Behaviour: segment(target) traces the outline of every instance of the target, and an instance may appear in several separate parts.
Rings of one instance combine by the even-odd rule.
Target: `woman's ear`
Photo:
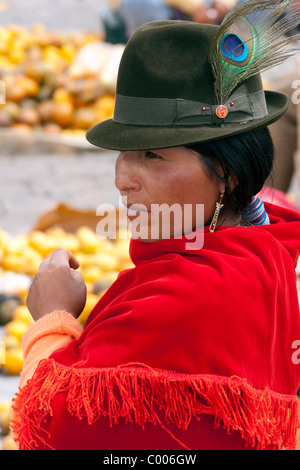
[[[236,187],[238,186],[239,182],[237,176],[233,174],[231,174],[228,179],[228,183],[230,188],[230,192],[233,192]]]
[[[238,178],[235,174],[230,174],[228,177],[227,184],[226,186],[223,182],[219,182],[219,188],[220,194],[224,193],[225,189],[227,189],[228,193],[229,193],[233,192],[236,187],[237,187],[239,183]],[[224,177],[222,172],[222,177]],[[227,186],[227,188],[224,187]],[[229,189],[228,187],[229,185]]]

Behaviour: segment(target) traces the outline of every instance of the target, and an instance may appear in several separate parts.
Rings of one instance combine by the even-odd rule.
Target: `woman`
[[[126,203],[132,226],[139,217],[139,227],[131,241],[130,254],[136,267],[122,272],[91,313],[83,331],[76,320],[85,303],[85,287],[74,256],[60,249],[42,263],[29,291],[28,306],[36,322],[24,337],[24,367],[12,417],[12,431],[20,449],[270,449],[295,449],[300,371],[295,347],[300,335],[299,309],[294,271],[300,250],[300,216],[295,213],[263,202],[256,197],[272,167],[273,149],[267,125],[279,118],[288,107],[286,95],[263,91],[259,75],[248,73],[241,78],[234,74],[239,67],[244,73],[249,52],[252,65],[256,53],[249,41],[240,41],[241,35],[249,33],[248,6],[234,10],[221,28],[186,22],[156,22],[141,26],[128,42],[120,65],[114,119],[98,124],[87,133],[88,140],[96,145],[120,151],[116,165],[116,184]],[[176,204],[182,211],[181,219],[170,218],[168,237],[163,234],[164,224],[154,220],[154,208],[164,205],[169,209]],[[231,64],[238,62],[228,78],[223,67],[217,72],[218,64]],[[191,210],[188,231],[184,225],[186,206]],[[261,2],[251,2],[251,12],[261,8]],[[276,49],[273,43],[264,45],[267,54]],[[282,8],[272,1],[272,13]],[[204,209],[198,218],[196,209],[199,205]],[[203,243],[193,243],[199,234]],[[158,229],[153,237],[153,226]]]

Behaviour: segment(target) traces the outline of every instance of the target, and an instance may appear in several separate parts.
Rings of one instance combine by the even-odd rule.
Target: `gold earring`
[[[224,195],[224,191],[221,195],[220,193],[220,199],[217,203],[216,201],[216,209],[213,216],[209,229],[210,232],[214,232],[215,231],[218,220],[220,213],[221,210],[223,206],[222,202]]]

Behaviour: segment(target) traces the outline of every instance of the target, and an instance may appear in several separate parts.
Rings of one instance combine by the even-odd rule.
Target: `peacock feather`
[[[215,80],[215,93],[217,104],[223,104],[228,100],[234,89],[248,78],[279,64],[293,53],[287,46],[292,41],[286,34],[298,26],[300,22],[300,17],[291,0],[249,0],[234,7],[225,17],[210,47],[209,56],[210,63]]]

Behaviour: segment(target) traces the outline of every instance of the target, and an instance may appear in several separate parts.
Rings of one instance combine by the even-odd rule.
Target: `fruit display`
[[[3,435],[7,435],[9,432],[10,423],[11,409],[11,402],[9,401],[4,401],[0,402],[0,434]]]
[[[10,424],[12,407],[12,402],[7,400],[3,400],[5,401],[0,401],[0,450],[17,450],[17,447],[11,434],[10,428]]]
[[[0,402],[0,431],[1,445],[0,450],[16,450],[17,448],[15,443],[10,432],[10,425],[11,411],[12,403],[8,400]]]
[[[10,433],[3,438],[2,445],[0,450],[17,450],[17,446],[16,446],[15,442],[12,437]]]
[[[0,128],[7,128],[14,132],[30,133],[37,131],[52,135],[83,136],[88,128],[97,123],[112,117],[114,107],[116,78],[119,63],[124,46],[107,44],[99,34],[78,33],[64,34],[50,31],[41,25],[34,25],[30,30],[16,25],[0,26],[0,78],[1,82]]]

